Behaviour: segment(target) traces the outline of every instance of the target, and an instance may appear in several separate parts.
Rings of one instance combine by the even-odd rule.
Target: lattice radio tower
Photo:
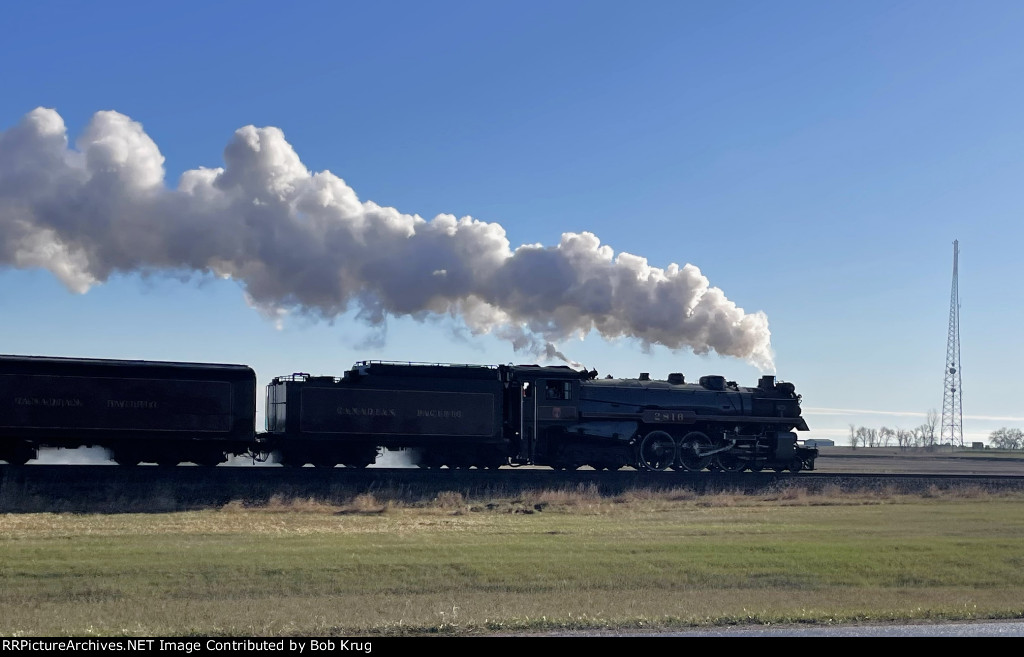
[[[960,361],[959,304],[958,291],[958,241],[954,241],[953,271],[951,293],[944,386],[940,439],[940,443],[963,447],[961,374]]]

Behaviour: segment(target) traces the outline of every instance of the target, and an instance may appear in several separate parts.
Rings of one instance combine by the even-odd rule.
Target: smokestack
[[[332,318],[353,308],[370,325],[382,325],[389,316],[447,315],[460,320],[475,334],[494,333],[520,350],[569,361],[556,345],[594,331],[606,338],[634,337],[645,347],[654,345],[743,358],[766,370],[773,369],[768,322],[763,312],[744,313],[691,264],[653,267],[641,256],[615,252],[590,232],[565,233],[555,246],[531,244],[512,249],[501,225],[442,213],[430,221],[358,198],[354,190],[332,172],[309,172],[278,128],[246,126],[236,131],[225,150],[223,168],[186,170],[175,189],[165,185],[162,154],[140,124],[112,110],[96,113],[72,150],[63,121],[56,110],[37,108],[0,136],[0,266],[49,269],[71,292],[84,293],[119,272],[198,272],[236,280],[250,305],[278,323],[294,311]]]

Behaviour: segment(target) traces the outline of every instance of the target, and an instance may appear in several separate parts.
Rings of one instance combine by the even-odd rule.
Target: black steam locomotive
[[[793,385],[763,375],[756,388],[742,387],[719,376],[704,376],[695,384],[685,382],[682,374],[671,374],[667,380],[597,378],[597,373],[563,367],[447,365],[364,361],[339,378],[296,374],[271,380],[266,393],[267,432],[254,431],[256,375],[248,366],[236,365],[0,356],[0,459],[19,465],[35,457],[39,447],[101,446],[112,450],[114,460],[126,466],[140,463],[217,465],[231,455],[249,455],[262,460],[273,454],[285,465],[364,467],[375,462],[383,450],[405,450],[422,468],[493,468],[528,464],[569,470],[585,466],[600,469],[761,471],[764,467],[795,472],[813,468],[818,450],[799,445],[794,430],[807,430]]]

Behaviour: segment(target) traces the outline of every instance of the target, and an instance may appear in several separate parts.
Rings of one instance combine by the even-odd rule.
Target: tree
[[[916,448],[923,446],[925,439],[925,429],[923,424],[911,430],[911,445]]]
[[[1024,449],[1024,432],[1016,428],[1004,428],[993,431],[988,438],[992,446],[998,449]]]
[[[920,426],[922,427],[925,445],[930,446],[935,445],[937,441],[936,434],[936,430],[940,422],[940,417],[938,413],[935,409],[931,409],[927,414],[925,423]]]
[[[939,441],[936,432],[940,422],[940,417],[936,410],[933,409],[928,412],[925,422],[915,429],[915,445],[930,447],[934,446]]]

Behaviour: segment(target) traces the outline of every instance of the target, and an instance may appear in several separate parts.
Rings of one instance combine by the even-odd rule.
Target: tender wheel
[[[131,451],[126,450],[122,451],[115,451],[113,460],[118,464],[122,466],[133,467],[138,465],[142,460],[140,455]]]
[[[28,461],[37,457],[35,449],[20,445],[14,447],[4,455],[0,457],[11,465],[25,465]]]
[[[676,460],[676,447],[675,442],[671,435],[663,431],[653,431],[645,436],[640,445],[639,456],[640,465],[644,469],[654,471],[663,471]]]
[[[209,453],[207,454],[199,454],[194,456],[189,460],[199,466],[206,467],[214,467],[227,460],[223,453]]]
[[[291,451],[283,451],[277,454],[277,460],[283,467],[294,468],[300,468],[304,466],[306,462],[305,457],[299,453]]]
[[[699,471],[708,467],[712,461],[712,456],[701,456],[700,454],[709,450],[712,445],[712,441],[706,434],[699,432],[690,432],[683,437],[679,444],[678,455],[676,462],[678,468],[690,471]]]
[[[428,469],[439,469],[443,464],[440,458],[436,454],[418,452],[413,454],[413,459],[419,468]]]
[[[379,453],[374,447],[369,449],[352,449],[338,455],[338,459],[345,467],[361,469],[375,463]],[[428,462],[433,459],[428,458],[424,461]],[[438,460],[438,468],[441,464],[439,458]]]

